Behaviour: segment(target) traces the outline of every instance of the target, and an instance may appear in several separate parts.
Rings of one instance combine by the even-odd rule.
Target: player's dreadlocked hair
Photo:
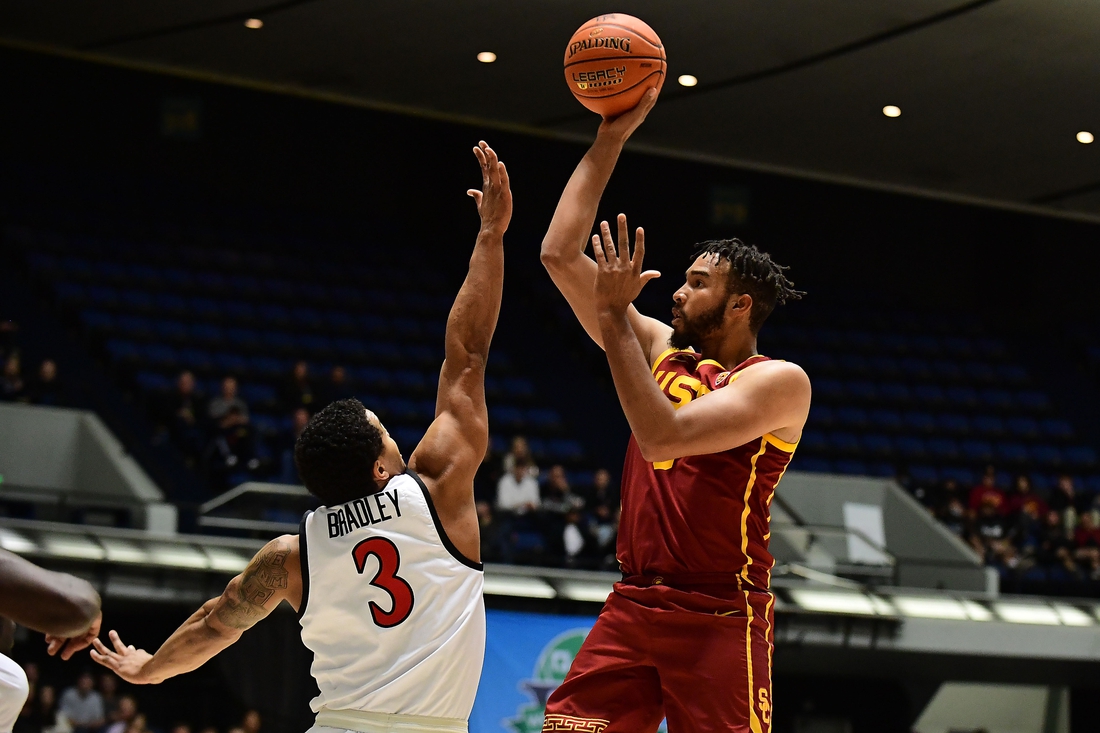
[[[728,292],[734,292],[737,287],[752,298],[752,306],[749,321],[750,330],[756,334],[777,305],[792,300],[801,299],[805,292],[794,289],[794,284],[783,274],[788,268],[773,261],[769,254],[761,251],[754,245],[747,245],[737,238],[720,240],[708,240],[700,244],[692,259],[711,254],[730,262],[730,276],[727,283]]]
[[[327,506],[333,506],[376,492],[376,487],[372,479],[373,468],[383,449],[382,433],[367,419],[364,406],[357,399],[346,399],[333,402],[312,417],[295,444],[295,461],[306,488]]]

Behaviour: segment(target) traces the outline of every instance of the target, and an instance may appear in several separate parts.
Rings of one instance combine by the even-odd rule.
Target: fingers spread
[[[617,218],[618,230],[618,257],[622,260],[629,260],[630,255],[629,248],[629,236],[627,226],[627,222],[625,214],[619,214]]]
[[[126,646],[122,641],[119,635],[114,629],[109,632],[109,637],[117,653],[124,654],[127,650]]]
[[[644,229],[638,226],[635,235],[635,239],[634,252],[632,262],[635,272],[640,272],[644,258],[645,250]]]
[[[606,259],[604,252],[604,249],[601,244],[599,235],[593,235],[591,241],[594,255],[598,263],[601,264],[605,263]]]

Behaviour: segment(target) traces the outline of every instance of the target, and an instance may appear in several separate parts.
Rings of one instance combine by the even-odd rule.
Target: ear
[[[751,309],[752,303],[752,297],[746,293],[741,293],[736,298],[732,298],[730,302],[730,309],[746,312]]]
[[[392,477],[390,473],[380,458],[375,461],[372,473],[372,478],[376,484],[383,485]]]

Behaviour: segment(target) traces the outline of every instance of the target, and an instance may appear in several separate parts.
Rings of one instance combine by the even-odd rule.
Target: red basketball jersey
[[[732,582],[766,591],[774,561],[768,550],[770,531],[770,504],[775,489],[791,459],[796,446],[768,434],[722,453],[687,456],[657,464],[645,461],[634,437],[630,438],[624,466],[622,486],[622,509],[617,555],[624,575],[667,579],[670,584],[678,576],[688,583]],[[743,369],[769,359],[757,354],[731,370],[692,351],[671,349],[660,355],[652,371],[663,392],[677,409],[735,381]]]

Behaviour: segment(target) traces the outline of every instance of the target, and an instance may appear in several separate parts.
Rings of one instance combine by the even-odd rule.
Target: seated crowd
[[[1060,475],[1054,489],[1047,494],[1035,490],[1026,474],[1016,476],[1011,487],[1001,486],[995,468],[988,465],[979,484],[967,490],[951,479],[932,487],[915,484],[904,477],[900,480],[928,510],[974,549],[988,566],[996,568],[1001,576],[1003,590],[1022,589],[1020,584],[1053,582],[1072,586],[1087,581],[1100,581],[1100,495],[1080,491],[1071,475]]]
[[[62,406],[65,401],[56,363],[51,358],[43,359],[33,371],[29,371],[24,367],[22,354],[15,340],[18,330],[17,323],[10,321],[0,321],[0,383],[0,402],[12,402],[52,406]]]
[[[239,724],[221,728],[202,722],[200,726],[193,721],[165,720],[155,711],[147,711],[141,701],[140,688],[120,690],[120,679],[111,672],[103,672],[97,680],[89,671],[81,672],[73,685],[58,693],[58,685],[42,678],[39,666],[32,662],[24,665],[29,685],[29,695],[12,729],[12,733],[219,733],[222,729],[229,733],[261,733],[263,720],[257,711],[249,710],[243,716]]]

